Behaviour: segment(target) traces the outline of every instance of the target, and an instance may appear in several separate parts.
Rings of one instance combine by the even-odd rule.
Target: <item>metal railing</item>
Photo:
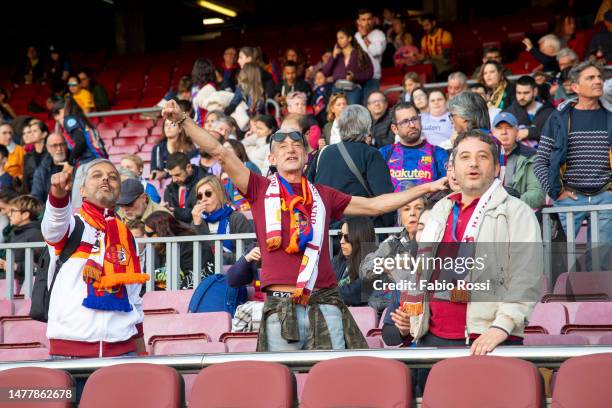
[[[284,352],[232,353],[202,354],[141,357],[97,358],[66,360],[28,361],[0,363],[0,371],[21,367],[42,367],[65,370],[76,376],[89,375],[99,368],[128,363],[146,363],[169,366],[183,374],[196,372],[208,366],[228,362],[250,360],[280,363],[285,365],[294,371],[307,371],[318,362],[344,357],[367,356],[396,360],[405,363],[411,368],[427,368],[442,360],[469,356],[469,348],[435,348],[418,347],[414,348],[386,349],[352,350],[336,350]],[[566,360],[573,357],[612,352],[612,346],[515,346],[507,347],[503,346],[496,349],[489,355],[516,358],[528,361],[540,367],[557,368]]]
[[[448,82],[438,82],[434,83],[426,83],[421,86],[424,88],[430,90],[444,89],[448,86]],[[405,89],[400,85],[388,88],[383,91],[383,94],[387,95],[394,92],[401,92]],[[523,76],[524,75],[512,75],[507,77],[507,80],[514,81]],[[472,79],[468,79],[467,84],[470,85],[475,85],[479,83],[477,80]],[[530,73],[525,75],[531,75]]]
[[[575,213],[581,212],[585,212],[589,213],[590,237],[590,242],[592,246],[591,259],[593,271],[599,271],[603,265],[601,265],[600,250],[603,245],[611,246],[611,242],[600,242],[599,212],[604,211],[612,211],[612,204],[606,204],[602,205],[571,206],[553,207],[542,208],[543,226],[544,260],[544,272],[551,283],[553,283],[551,253],[552,255],[552,214],[566,214],[566,227],[565,227],[567,246],[567,263],[569,272],[575,271],[576,263],[576,245],[575,238],[576,234],[574,222]]]

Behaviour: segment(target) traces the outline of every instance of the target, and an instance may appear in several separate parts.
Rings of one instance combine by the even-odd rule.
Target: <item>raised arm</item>
[[[447,177],[442,178],[433,182],[419,185],[398,193],[391,193],[369,198],[354,196],[343,213],[348,216],[378,216],[398,209],[408,203],[426,194],[444,190],[447,185]]]
[[[211,135],[204,129],[200,127],[183,112],[175,101],[169,100],[161,113],[170,120],[176,122],[180,122],[187,135],[202,149],[214,158],[219,161],[225,173],[227,173],[234,184],[240,191],[246,191],[247,189],[250,171],[233,152],[231,149],[226,149]]]

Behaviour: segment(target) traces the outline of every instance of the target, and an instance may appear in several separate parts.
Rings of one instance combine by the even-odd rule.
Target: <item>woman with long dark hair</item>
[[[206,116],[206,110],[203,108],[205,100],[217,90],[216,77],[216,70],[214,64],[207,58],[198,58],[194,63],[192,71],[192,79],[193,85],[191,91],[192,102],[195,115],[194,121],[201,127]]]
[[[374,251],[376,243],[376,237],[373,224],[369,217],[352,217],[344,220],[339,234],[341,251],[335,257],[333,263],[340,293],[345,303],[350,306],[357,306],[367,304],[362,297],[362,284],[359,274],[359,268],[362,261],[370,252]]]
[[[486,87],[487,91],[488,100],[487,104],[489,109],[494,108],[502,110],[506,109],[513,103],[515,96],[515,87],[509,82],[504,73],[504,67],[500,64],[494,61],[488,61],[483,64],[480,72],[478,76],[478,82]]]
[[[349,104],[356,104],[361,103],[363,95],[361,86],[373,77],[373,68],[371,60],[369,56],[357,43],[350,30],[346,29],[339,29],[336,36],[337,41],[332,54],[332,58],[323,66],[322,70],[326,77],[331,76],[336,83],[333,93],[340,91],[345,91],[349,100]],[[342,83],[336,82],[342,80],[346,81]]]
[[[164,119],[162,129],[162,140],[156,144],[151,152],[151,159],[150,168],[151,174],[150,178],[160,180],[168,176],[165,170],[166,161],[169,155],[176,152],[181,152],[186,154],[190,158],[197,156],[197,151],[189,138],[181,127],[168,119]]]
[[[164,211],[155,211],[148,216],[144,221],[145,225],[145,236],[151,237],[193,236],[198,234],[193,227],[178,220],[171,214]],[[188,289],[193,288],[193,278],[192,274],[193,264],[193,242],[184,242],[179,244],[179,249],[181,276],[181,289]],[[159,287],[164,287],[165,279],[163,279],[165,270],[162,268],[166,260],[166,244],[155,244],[155,253],[156,283],[160,282]],[[209,245],[201,245],[201,254],[200,256],[202,268],[200,272],[203,278],[214,272],[214,256]],[[162,271],[159,277],[157,271],[160,267]]]

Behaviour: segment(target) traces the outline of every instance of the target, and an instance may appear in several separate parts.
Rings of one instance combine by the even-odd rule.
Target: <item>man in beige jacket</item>
[[[416,342],[417,346],[434,347],[471,345],[470,354],[485,355],[500,345],[522,345],[523,330],[535,303],[539,298],[543,271],[540,227],[531,209],[522,201],[509,195],[496,177],[500,169],[498,147],[489,135],[478,129],[459,134],[453,150],[453,167],[461,191],[450,195],[440,201],[433,207],[419,245],[419,255],[435,259],[455,259],[455,266],[441,268],[434,266],[418,269],[410,278],[417,288],[403,293],[399,308],[391,315],[403,338]],[[462,254],[475,258],[474,264],[462,271],[457,261]],[[420,370],[419,383],[424,384],[428,370]],[[474,289],[459,287],[459,280],[475,285]],[[448,285],[436,288],[429,284],[454,282],[454,288]]]

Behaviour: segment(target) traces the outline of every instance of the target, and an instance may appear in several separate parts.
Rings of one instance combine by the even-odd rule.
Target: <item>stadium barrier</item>
[[[180,283],[179,275],[180,265],[180,243],[193,243],[193,271],[202,271],[201,245],[206,242],[212,242],[214,246],[215,262],[215,273],[223,273],[223,252],[222,241],[227,240],[236,241],[236,260],[244,253],[245,241],[255,239],[255,233],[246,234],[229,234],[171,237],[163,237],[141,238],[136,240],[138,244],[144,244],[145,270],[150,276],[154,276],[154,253],[156,244],[166,244],[166,289],[171,290],[178,290]],[[598,216],[599,211],[612,211],[612,204],[591,206],[555,207],[542,209],[543,221],[544,263],[546,276],[552,284],[551,252],[552,230],[553,226],[551,218],[552,214],[565,213],[568,220],[567,256],[568,265],[574,267],[576,259],[576,246],[573,222],[575,212],[589,212],[591,217],[591,242],[609,246],[611,243],[599,243],[600,234]],[[0,244],[0,250],[6,250],[6,275],[4,293],[5,299],[12,299],[15,293],[13,259],[15,249],[25,249],[25,262],[24,266],[25,278],[20,292],[26,298],[30,297],[33,284],[34,272],[33,249],[46,247],[43,242],[37,243],[22,243]],[[402,227],[376,228],[376,234],[388,234],[402,231]],[[599,256],[593,256],[593,270],[599,270]],[[146,285],[147,292],[154,289],[154,279],[150,279]],[[194,288],[200,281],[200,273],[193,274]],[[328,234],[332,237],[338,234],[340,230],[330,230]],[[593,245],[593,255],[598,253],[598,245]],[[330,251],[331,256],[333,242],[329,239]]]

